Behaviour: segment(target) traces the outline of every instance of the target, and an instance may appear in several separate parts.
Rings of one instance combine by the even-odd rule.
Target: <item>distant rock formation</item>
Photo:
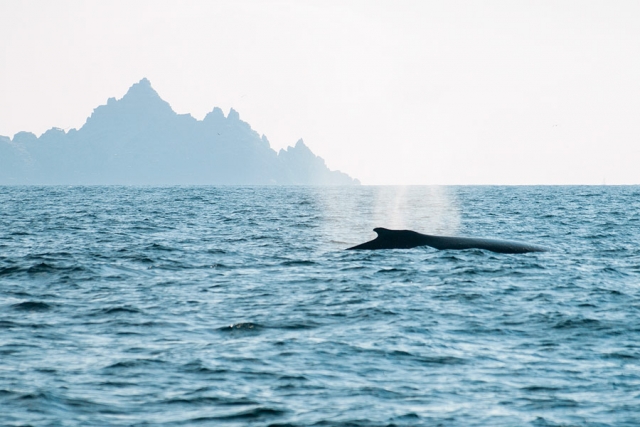
[[[129,185],[183,185],[216,184],[342,185],[359,184],[358,181],[339,171],[330,171],[322,158],[315,156],[301,139],[295,145],[277,153],[272,149],[266,137],[258,135],[232,108],[226,118],[217,106],[200,121],[187,114],[176,114],[168,103],[160,98],[146,78],[131,87],[122,99],[109,98],[106,105],[98,106],[79,130],[73,129],[67,132],[54,127],[38,137],[30,132],[19,132],[11,139],[0,135],[0,184]]]

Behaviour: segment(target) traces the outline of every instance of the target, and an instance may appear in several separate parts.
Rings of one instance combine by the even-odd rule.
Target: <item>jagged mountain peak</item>
[[[294,147],[295,149],[304,150],[311,152],[311,151],[308,147],[304,142],[302,138],[300,138],[296,143]]]
[[[176,114],[168,103],[162,99],[152,86],[147,77],[132,85],[121,99],[109,98],[106,105],[102,105],[95,108],[92,114],[83,127],[84,131],[96,127],[101,128],[106,126],[110,128],[121,122],[132,121],[145,122],[150,119],[154,121],[171,119]]]
[[[151,83],[147,78],[143,78],[139,82],[132,85],[124,96],[120,100],[120,102],[125,103],[148,107],[153,106],[171,109],[170,105],[166,101],[165,102],[151,85]]]
[[[304,142],[302,138],[296,142],[295,146],[290,146],[285,149],[281,149],[279,152],[279,155],[285,155],[285,156],[289,155],[309,157],[313,158],[317,157]]]
[[[212,111],[207,114],[203,120],[203,121],[208,122],[206,121],[225,119],[224,114],[222,110],[218,107],[214,107]]]
[[[150,81],[145,77],[138,82],[133,84],[128,90],[124,97],[135,96],[155,96],[159,97],[158,93],[153,88]]]
[[[227,116],[227,119],[230,120],[234,121],[238,121],[240,120],[240,116],[238,112],[235,109],[231,108]]]

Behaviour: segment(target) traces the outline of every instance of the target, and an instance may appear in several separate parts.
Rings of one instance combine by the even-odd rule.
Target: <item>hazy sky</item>
[[[300,138],[333,169],[340,169],[368,184],[591,184],[640,183],[640,2],[632,1],[302,1],[48,1],[0,0],[0,135],[11,136],[22,129],[39,134],[52,127],[80,128],[93,109],[111,97],[121,98],[131,85],[145,76],[174,110],[201,119],[217,105],[227,112],[231,106],[259,133],[266,135],[275,150],[294,144]]]

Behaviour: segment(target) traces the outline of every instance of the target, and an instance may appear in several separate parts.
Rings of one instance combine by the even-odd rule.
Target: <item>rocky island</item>
[[[301,185],[351,185],[360,183],[343,172],[329,170],[323,159],[313,154],[301,139],[294,146],[278,152],[272,149],[266,137],[257,133],[232,108],[226,117],[220,108],[215,108],[200,121],[187,114],[178,114],[158,95],[146,78],[131,87],[121,99],[110,98],[105,105],[97,107],[81,128],[67,131],[53,127],[39,137],[30,132],[19,132],[12,138],[0,136],[0,185]]]

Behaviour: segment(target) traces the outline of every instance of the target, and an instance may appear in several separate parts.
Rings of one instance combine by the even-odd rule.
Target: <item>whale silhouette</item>
[[[541,252],[549,250],[540,246],[518,242],[479,238],[452,237],[428,235],[409,230],[392,230],[380,227],[373,230],[378,235],[375,239],[347,249],[350,250],[405,249],[426,246],[441,250],[447,249],[451,250],[476,249],[481,249],[499,253],[514,254],[532,252]]]

